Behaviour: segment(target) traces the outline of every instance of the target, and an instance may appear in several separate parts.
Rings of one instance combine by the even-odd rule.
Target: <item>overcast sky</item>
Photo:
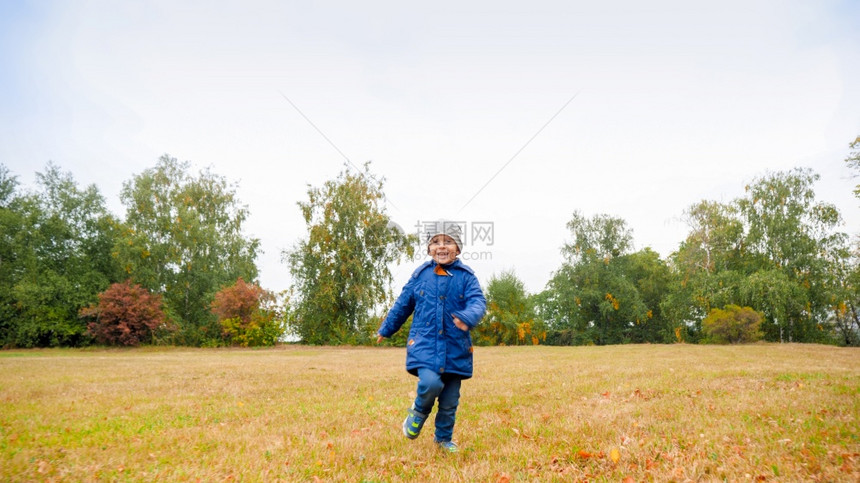
[[[677,248],[689,230],[682,220],[684,209],[703,199],[727,202],[743,195],[744,184],[769,172],[808,166],[821,175],[816,194],[841,209],[846,233],[860,233],[860,209],[851,191],[856,182],[843,162],[860,127],[860,1],[618,1],[438,2],[184,1],[15,1],[0,3],[0,161],[27,186],[50,160],[73,175],[81,185],[96,184],[116,214],[125,215],[118,196],[123,182],[151,166],[165,153],[239,182],[238,195],[251,212],[246,233],[261,239],[265,253],[258,259],[264,288],[287,289],[291,277],[279,254],[306,234],[296,201],[306,200],[307,184],[318,186],[344,169],[343,153],[357,166],[371,159],[373,172],[384,177],[388,213],[409,232],[420,222],[444,217],[467,222],[467,230],[492,224],[494,240],[475,240],[464,254],[483,282],[503,270],[514,269],[532,293],[541,290],[562,260],[559,249],[570,236],[565,226],[575,209],[588,216],[605,213],[625,219],[633,230],[636,249],[649,246],[665,257]],[[395,269],[395,292],[404,283],[417,261]]]

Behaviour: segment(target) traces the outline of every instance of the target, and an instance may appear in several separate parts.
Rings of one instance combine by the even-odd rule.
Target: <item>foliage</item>
[[[162,308],[162,297],[158,294],[153,294],[139,285],[127,281],[123,283],[114,283],[98,296],[98,304],[82,309],[80,313],[82,318],[95,319],[87,324],[87,331],[100,343],[108,345],[133,346],[152,342],[159,331],[170,331],[171,327]]]
[[[658,343],[674,341],[674,324],[663,314],[662,303],[669,292],[672,276],[668,265],[660,258],[659,254],[647,247],[646,248],[622,257],[617,260],[623,277],[631,281],[636,289],[636,297],[640,299],[646,310],[644,318],[634,319],[634,324],[629,330],[628,339],[634,343]]]
[[[283,320],[276,307],[276,296],[255,284],[245,282],[241,277],[232,285],[224,288],[216,293],[211,308],[222,328],[222,336],[227,344],[249,347],[258,346],[271,346],[276,344],[284,334]]]
[[[487,313],[481,324],[473,330],[475,342],[480,345],[537,345],[542,341],[546,341],[546,329],[544,324],[536,315],[533,301],[526,292],[522,281],[517,277],[513,271],[505,271],[498,275],[494,275],[487,284]]]
[[[388,338],[385,338],[380,342],[371,341],[375,344],[373,345],[400,347],[406,347],[413,319],[413,315],[410,315],[398,331]],[[377,317],[372,317],[369,321],[365,329],[368,333],[372,333],[378,329],[385,317],[385,313],[381,316]]]
[[[776,173],[757,179],[747,187],[747,197],[740,199],[738,205],[747,227],[745,242],[750,262],[747,267],[749,274],[758,273],[767,280],[747,279],[753,286],[753,296],[745,299],[745,304],[764,309],[768,306],[764,328],[767,340],[812,342],[821,340],[818,326],[827,318],[828,296],[832,289],[833,254],[843,250],[847,235],[834,231],[841,220],[838,210],[831,204],[816,201],[813,186],[820,176],[807,169],[796,169],[789,172]],[[764,291],[754,289],[768,283],[778,284],[778,290],[769,290],[765,298],[760,297]]]
[[[763,335],[760,330],[763,314],[748,307],[740,307],[736,305],[728,305],[723,309],[713,308],[702,322],[704,335],[703,343],[726,344],[749,343],[761,340]]]
[[[860,135],[855,140],[848,145],[852,150],[846,158],[845,161],[851,169],[852,169],[858,172],[854,176],[860,176]],[[856,197],[860,198],[860,183],[854,188],[854,193]]]
[[[568,263],[574,264],[596,260],[602,260],[607,264],[613,258],[628,252],[632,246],[632,231],[626,226],[626,222],[622,219],[603,214],[596,215],[589,219],[576,210],[566,226],[573,236],[573,243],[566,243],[562,248],[562,252],[566,257]]]
[[[390,292],[389,288],[392,278],[388,264],[413,254],[412,238],[404,235],[389,219],[382,204],[384,199],[383,183],[372,176],[367,162],[363,172],[353,172],[347,166],[335,180],[329,180],[320,188],[308,187],[308,201],[298,203],[308,230],[308,238],[300,241],[292,250],[283,252],[283,258],[288,264],[295,282],[293,288],[298,297],[290,320],[293,331],[307,344],[340,344],[366,341],[372,332],[364,330],[371,315]]]
[[[614,344],[630,342],[662,342],[670,339],[671,333],[661,312],[660,304],[668,289],[670,278],[668,268],[656,253],[647,248],[631,254],[632,234],[623,220],[605,215],[597,215],[588,220],[576,211],[568,224],[573,240],[561,249],[567,260],[550,280],[545,291],[538,298],[538,308],[543,319],[548,321],[550,332],[547,338],[550,343],[567,344]]]
[[[836,283],[840,289],[839,294],[833,298],[833,323],[839,343],[850,346],[860,346],[860,235],[855,234],[857,237],[851,253],[842,257],[837,257],[836,265],[837,265]],[[844,161],[855,171],[854,177],[860,176],[860,135],[850,145],[852,151]],[[854,193],[860,200],[860,183],[855,188]]]
[[[737,281],[741,276],[739,271],[742,261],[743,225],[735,205],[706,201],[702,201],[693,205],[685,211],[685,219],[691,231],[680,246],[669,258],[674,276],[667,296],[661,303],[662,310],[672,322],[677,341],[697,342],[701,335],[701,321],[713,307],[729,304],[736,299]]]
[[[176,343],[192,345],[217,344],[221,337],[221,328],[210,310],[212,299],[217,289],[241,277],[254,280],[257,271],[254,261],[259,250],[259,239],[245,237],[242,230],[249,211],[237,199],[235,186],[228,184],[225,178],[205,169],[195,176],[189,173],[189,163],[163,155],[154,168],[148,169],[123,185],[121,199],[126,207],[126,228],[116,246],[117,256],[128,276],[150,290],[163,293],[168,312],[175,316],[179,327],[176,337]]]
[[[98,301],[98,295],[112,283],[129,278],[163,297],[168,317],[179,325],[171,342],[193,345],[254,344],[276,340],[287,326],[306,343],[363,343],[377,326],[377,315],[391,297],[389,263],[412,254],[413,246],[384,213],[382,183],[371,176],[368,164],[361,173],[345,171],[319,188],[308,188],[308,202],[299,202],[308,230],[308,238],[282,254],[293,275],[297,310],[275,316],[214,314],[212,303],[217,290],[239,279],[254,280],[259,241],[241,234],[249,211],[237,200],[235,186],[207,170],[192,176],[188,165],[164,155],[156,165],[124,183],[121,198],[126,207],[125,223],[110,215],[96,186],[79,187],[71,176],[49,163],[32,192],[21,191],[16,177],[0,164],[0,347],[19,347],[85,345],[92,341],[78,312]],[[573,239],[562,248],[565,259],[541,293],[529,297],[514,280],[499,280],[497,302],[490,300],[487,323],[475,332],[479,343],[519,344],[543,338],[546,321],[546,344],[602,344],[632,342],[699,342],[704,335],[702,322],[713,309],[733,305],[753,307],[765,316],[760,326],[766,340],[860,344],[860,244],[849,248],[847,235],[836,230],[842,219],[835,206],[817,200],[813,187],[819,176],[807,168],[763,175],[749,182],[744,196],[729,203],[699,201],[684,212],[691,231],[665,262],[649,248],[634,252],[632,233],[622,219],[603,214],[588,218],[576,211],[567,225]],[[860,137],[845,161],[852,170],[860,170]]]
[[[839,298],[841,278],[836,272],[846,256],[846,235],[835,230],[840,221],[840,214],[833,205],[817,201],[813,187],[819,176],[806,168],[791,171],[772,173],[756,179],[746,187],[746,195],[728,205],[704,201],[692,206],[687,212],[691,232],[670,259],[676,276],[669,294],[661,305],[665,313],[675,320],[678,339],[696,341],[701,335],[701,321],[713,308],[734,304],[754,307],[764,314],[762,328],[766,341],[830,342],[832,337],[827,325]]]
[[[81,190],[70,174],[49,163],[43,173],[36,173],[37,191],[33,193],[18,193],[16,180],[4,167],[0,172],[0,193],[2,200],[0,211],[0,326],[0,345],[25,347],[82,345],[89,342],[85,325],[78,317],[78,310],[96,301],[97,294],[118,278],[119,271],[111,255],[118,223],[106,210],[104,199],[93,184]]]
[[[18,184],[17,178],[11,174],[5,165],[0,164],[0,335],[0,346],[11,345],[17,326],[17,315],[18,311],[15,305],[16,300],[13,294],[13,289],[20,274],[22,267],[19,259],[23,253],[24,246],[16,242],[23,227],[23,215],[19,206],[20,202],[20,197],[16,195]]]

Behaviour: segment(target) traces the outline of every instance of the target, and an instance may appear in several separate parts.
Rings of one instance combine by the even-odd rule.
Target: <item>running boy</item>
[[[471,336],[469,331],[479,323],[486,310],[486,301],[474,271],[457,259],[462,247],[459,224],[451,222],[439,221],[434,230],[427,233],[428,254],[433,258],[421,265],[412,275],[379,329],[377,342],[389,337],[399,330],[410,314],[414,314],[407,345],[406,370],[418,377],[417,396],[403,424],[404,435],[411,440],[417,438],[436,401],[438,405],[435,421],[435,442],[446,451],[457,452],[458,448],[452,439],[462,380],[472,377],[473,365]]]

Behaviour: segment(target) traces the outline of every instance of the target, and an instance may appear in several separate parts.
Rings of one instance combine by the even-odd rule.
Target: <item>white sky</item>
[[[468,261],[484,283],[495,273],[513,268],[532,292],[540,291],[562,260],[558,249],[569,238],[565,225],[574,210],[623,217],[633,230],[637,249],[649,246],[666,257],[689,231],[681,220],[684,209],[703,199],[727,202],[742,195],[744,184],[767,172],[806,166],[822,175],[816,194],[841,209],[847,233],[860,233],[860,212],[845,161],[849,144],[860,132],[860,1],[627,1],[431,2],[191,1],[44,1],[0,3],[0,160],[27,186],[51,159],[83,185],[95,183],[117,215],[125,214],[118,195],[123,181],[151,166],[165,153],[239,182],[239,196],[251,211],[247,234],[260,238],[265,252],[259,259],[262,286],[276,291],[289,287],[290,276],[279,254],[306,234],[296,202],[306,199],[307,184],[318,186],[343,170],[345,159],[282,97],[283,92],[356,166],[372,159],[372,172],[385,177],[389,213],[404,229],[413,230],[418,221],[442,218],[494,222],[495,244],[472,248],[490,253],[491,259]],[[464,209],[460,208],[576,93],[577,97]],[[396,293],[417,263],[395,269]]]

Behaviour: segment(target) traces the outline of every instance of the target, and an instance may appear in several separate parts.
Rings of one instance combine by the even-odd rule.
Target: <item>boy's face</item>
[[[428,247],[428,251],[433,260],[440,264],[445,264],[452,263],[460,252],[459,248],[453,239],[447,235],[441,234],[433,237],[430,241]]]

